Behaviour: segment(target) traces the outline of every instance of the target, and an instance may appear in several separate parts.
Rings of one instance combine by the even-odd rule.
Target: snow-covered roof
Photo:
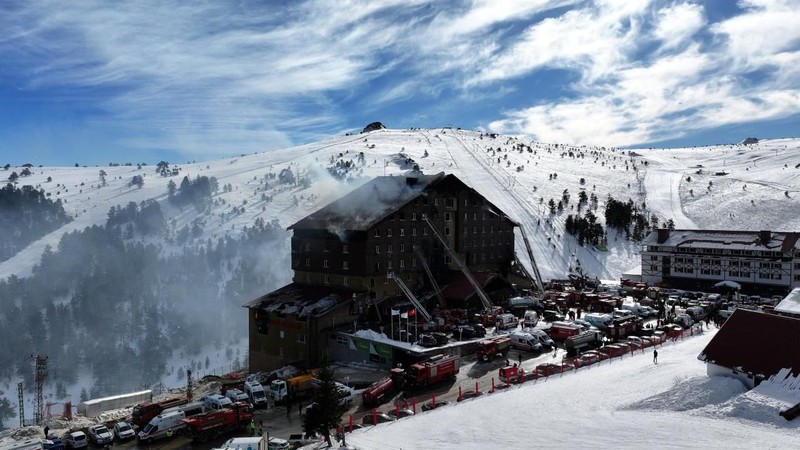
[[[668,230],[668,236],[658,236],[665,230],[658,230],[651,233],[642,241],[642,245],[656,245],[670,247],[695,248],[709,249],[717,248],[733,250],[755,250],[783,252],[797,252],[800,248],[798,241],[800,233],[792,232],[772,232],[721,230]],[[762,239],[762,233],[766,233],[770,237],[765,243]]]
[[[800,316],[800,288],[795,288],[780,302],[775,306],[774,310],[777,312],[791,315]]]

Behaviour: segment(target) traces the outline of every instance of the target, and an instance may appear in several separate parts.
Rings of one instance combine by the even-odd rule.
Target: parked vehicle
[[[232,388],[227,390],[224,395],[228,398],[233,402],[250,402],[249,396],[245,392],[241,390],[236,388]]]
[[[498,379],[502,382],[507,384],[511,384],[516,383],[521,381],[524,372],[519,366],[513,365],[515,366],[506,366],[499,369],[498,374]]]
[[[544,310],[542,314],[542,320],[549,322],[562,321],[566,318],[559,311],[553,310]]]
[[[257,381],[253,380],[249,380],[244,383],[244,391],[248,396],[255,407],[262,407],[268,405],[268,398],[265,390],[263,386]]]
[[[430,402],[423,404],[421,408],[423,412],[424,411],[429,411],[446,405],[450,402],[444,401],[437,401],[434,403],[435,402]]]
[[[137,435],[138,440],[142,442],[155,440],[169,436],[171,436],[185,428],[185,424],[181,421],[186,418],[186,414],[182,411],[174,411],[158,415],[151,420]]]
[[[454,338],[458,338],[460,340],[468,339],[472,339],[480,337],[478,333],[473,326],[467,325],[461,325],[456,328],[453,332]]]
[[[436,355],[427,361],[411,365],[404,373],[404,387],[414,388],[431,384],[435,384],[445,380],[455,380],[457,374],[460,368],[460,358],[455,355]]]
[[[539,316],[537,312],[533,310],[525,310],[523,318],[523,327],[534,327],[538,324]]]
[[[396,420],[394,418],[385,413],[378,412],[374,414],[370,413],[363,417],[362,423],[366,425],[372,425],[376,423],[379,424],[389,422]]]
[[[271,437],[267,443],[267,437],[246,437],[232,438],[222,444],[221,449],[236,450],[289,450],[291,447],[289,441],[275,437]]]
[[[437,343],[438,346],[447,345],[449,342],[449,337],[445,334],[441,332],[433,332],[429,334],[435,339],[436,339]]]
[[[484,361],[488,361],[499,355],[506,356],[511,347],[511,340],[508,336],[504,336],[496,336],[485,339],[478,342],[478,347],[475,353],[478,359]]]
[[[428,334],[420,334],[416,343],[418,345],[425,347],[434,347],[438,345],[438,343],[436,339],[432,336]]]
[[[530,333],[516,331],[510,334],[510,344],[515,348],[525,350],[538,352],[542,350],[543,346],[539,338]]]
[[[184,433],[194,441],[201,442],[205,442],[209,440],[234,431],[244,429],[253,418],[253,414],[246,402],[238,402],[216,410],[189,418],[183,419],[182,422],[185,426]]]
[[[580,319],[576,319],[569,322],[577,326],[582,330],[580,331],[586,331],[590,330],[593,326],[588,322],[584,320]]]
[[[90,439],[96,444],[101,446],[108,444],[112,442],[114,437],[110,430],[106,426],[102,424],[88,426],[88,434]]]
[[[686,314],[690,316],[694,322],[698,322],[704,320],[706,317],[706,311],[702,307],[698,306],[692,306],[687,308],[686,309]]]
[[[694,322],[694,321],[690,315],[686,314],[678,314],[673,320],[674,323],[686,328],[690,327]]]
[[[399,409],[390,409],[385,413],[396,420],[414,415],[414,412],[412,410],[405,408]]]
[[[554,322],[551,327],[545,330],[553,340],[563,340],[569,337],[580,333],[580,329],[576,326],[570,323],[564,322]]]
[[[84,448],[87,447],[89,442],[86,434],[81,431],[76,431],[68,434],[66,440],[66,444],[67,448],[72,449]]]
[[[54,435],[50,435],[47,439],[41,441],[41,450],[65,450],[65,446],[60,438]]]
[[[506,314],[501,314],[496,317],[496,328],[501,330],[513,328],[517,327],[519,323],[518,319],[515,315],[508,313],[504,313]]]
[[[275,403],[284,402],[290,395],[294,397],[301,397],[309,393],[314,386],[316,371],[309,371],[309,372],[293,376],[284,380],[274,380],[269,384],[268,394]]]
[[[224,409],[228,407],[233,403],[231,399],[225,396],[218,394],[209,394],[203,397],[203,402],[206,410],[211,411]]]
[[[291,448],[296,448],[306,446],[312,444],[323,443],[323,438],[315,434],[299,433],[297,434],[290,434],[287,440]]]
[[[155,402],[142,403],[135,406],[134,407],[131,414],[131,423],[141,428],[150,422],[150,420],[167,409],[186,404],[189,400],[185,397],[173,397]]]
[[[638,333],[641,329],[642,320],[636,316],[629,316],[631,317],[614,319],[611,326],[608,327],[606,332],[610,338],[618,340],[622,339],[629,335]]]
[[[394,374],[395,370],[398,370],[402,371],[402,369],[393,369],[393,373],[391,377],[386,377],[373,383],[362,392],[362,398],[365,405],[370,406],[378,405],[384,402],[400,388],[402,379],[401,380],[401,375]]]
[[[120,422],[116,422],[113,428],[114,434],[118,440],[122,441],[135,438],[136,433],[133,429],[128,423],[123,421],[118,421]]]
[[[576,335],[571,336],[565,339],[565,346],[568,355],[574,355],[581,352],[583,350],[589,348],[597,348],[601,346],[603,342],[603,334],[598,330],[591,330],[587,331],[584,331]]]

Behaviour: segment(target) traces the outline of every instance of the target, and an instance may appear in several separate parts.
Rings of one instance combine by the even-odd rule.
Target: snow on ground
[[[400,154],[412,159],[424,173],[452,172],[519,222],[529,236],[543,278],[560,278],[579,260],[590,275],[612,280],[640,263],[639,246],[610,232],[608,252],[581,246],[563,230],[567,214],[575,214],[579,191],[597,195],[599,205],[592,211],[601,218],[608,195],[623,201],[645,202],[662,222],[672,218],[677,227],[790,231],[800,229],[800,216],[795,213],[800,195],[800,161],[796,157],[799,139],[768,140],[750,146],[734,145],[679,149],[625,150],[537,143],[501,136],[494,138],[478,132],[453,129],[420,129],[412,130],[382,130],[366,134],[342,136],[297,147],[205,163],[178,164],[180,176],[163,178],[155,173],[155,166],[83,167],[34,167],[32,176],[21,178],[17,184],[39,186],[62,202],[75,221],[35,242],[11,259],[0,263],[0,278],[28,275],[47,244],[55,248],[62,234],[94,224],[103,224],[111,207],[153,198],[161,201],[168,223],[174,219],[176,230],[203,216],[206,231],[195,242],[236,233],[259,217],[278,220],[286,227],[378,175],[401,175],[411,168]],[[217,177],[220,187],[231,184],[232,190],[215,194],[216,202],[205,215],[190,208],[178,209],[165,202],[168,181],[179,184],[185,175],[194,178],[199,175]],[[326,174],[333,161],[351,161],[356,166],[351,183],[338,182]],[[312,182],[307,186],[280,185],[272,178],[267,186],[263,176],[286,169]],[[570,200],[562,212],[551,216],[546,203],[551,199],[559,201],[567,190]],[[528,258],[521,236],[517,233],[517,252],[527,266]],[[134,175],[143,175],[145,183],[141,189],[128,185]],[[99,171],[106,171],[107,186],[101,186]],[[231,213],[233,206],[244,208],[244,213]],[[291,278],[288,265],[282,279]],[[170,243],[159,242],[169,252]],[[364,164],[357,162],[362,152]]]
[[[798,398],[797,390],[792,393],[774,383],[749,392],[735,379],[723,377],[707,377],[704,363],[697,360],[697,356],[713,335],[713,331],[659,348],[659,364],[653,364],[651,353],[606,362],[536,384],[529,383],[390,423],[356,431],[347,437],[348,444],[362,450],[425,449],[519,449],[547,447],[572,448],[797,448],[800,444],[800,421],[788,422],[777,414]]]

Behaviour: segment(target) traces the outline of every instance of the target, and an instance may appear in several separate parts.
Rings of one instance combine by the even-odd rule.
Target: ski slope
[[[208,162],[179,164],[179,177],[157,176],[154,166],[80,167],[34,167],[32,176],[20,178],[18,184],[35,185],[61,201],[74,221],[35,242],[10,259],[0,263],[0,278],[28,276],[47,245],[56,248],[63,233],[105,222],[110,207],[152,199],[160,201],[167,218],[178,229],[200,217],[205,224],[203,234],[187,245],[201,245],[206,239],[235,234],[259,217],[288,226],[374,177],[385,175],[401,176],[412,167],[405,162],[410,158],[425,173],[449,172],[456,175],[503,210],[525,230],[531,243],[543,279],[561,278],[579,262],[589,275],[609,280],[640,264],[639,245],[610,230],[607,252],[581,245],[563,230],[566,216],[575,212],[579,191],[597,195],[598,203],[593,211],[601,223],[607,197],[648,205],[648,214],[655,214],[662,223],[672,218],[678,228],[763,229],[790,231],[800,229],[800,215],[796,214],[800,192],[800,139],[767,140],[754,145],[726,145],[700,148],[628,150],[530,142],[511,137],[486,135],[480,132],[448,128],[444,129],[381,130],[363,134],[340,136],[302,146]],[[167,182],[200,175],[216,177],[220,186],[231,185],[230,191],[219,190],[207,212],[175,207],[166,202]],[[308,183],[301,185],[280,185],[264,177],[287,169]],[[349,162],[354,165],[345,182],[332,178],[327,170],[337,162]],[[567,191],[570,201],[561,213],[551,214],[546,204],[552,199],[558,202]],[[530,265],[521,237],[517,232],[517,253],[524,264]],[[143,176],[146,184],[140,189],[128,185],[134,174]],[[99,181],[99,170],[107,172],[105,187]],[[173,244],[159,241],[166,253]],[[244,208],[244,212],[231,213],[233,206]],[[288,265],[282,277],[292,276]]]

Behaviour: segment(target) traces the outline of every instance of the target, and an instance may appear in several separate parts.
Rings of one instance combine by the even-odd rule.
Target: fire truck
[[[493,359],[496,355],[501,354],[506,357],[511,347],[511,339],[507,336],[496,336],[478,342],[478,347],[476,351],[476,355],[479,360],[486,361]]]
[[[456,376],[459,371],[460,358],[455,355],[445,355],[441,354],[432,357],[427,361],[411,365],[404,373],[405,387],[411,389],[438,383],[446,379],[455,380]]]
[[[459,370],[460,357],[453,355],[445,355],[441,354],[432,357],[426,361],[414,364],[407,369],[393,368],[389,377],[384,378],[367,387],[362,393],[362,398],[365,405],[372,406],[380,404],[402,389],[413,389],[438,383],[447,379],[454,380]]]
[[[189,400],[185,397],[173,397],[161,401],[155,402],[142,403],[135,406],[132,411],[132,418],[131,423],[141,428],[149,423],[151,419],[162,413],[166,409],[186,404]]]
[[[193,440],[199,442],[204,442],[217,437],[246,427],[248,423],[252,420],[253,414],[246,402],[238,402],[232,404],[227,408],[206,413],[182,420],[185,425],[184,433]]]
[[[498,373],[500,381],[506,384],[512,384],[522,382],[524,378],[525,374],[524,370],[520,367],[515,364],[514,366],[508,366],[500,368]]]

